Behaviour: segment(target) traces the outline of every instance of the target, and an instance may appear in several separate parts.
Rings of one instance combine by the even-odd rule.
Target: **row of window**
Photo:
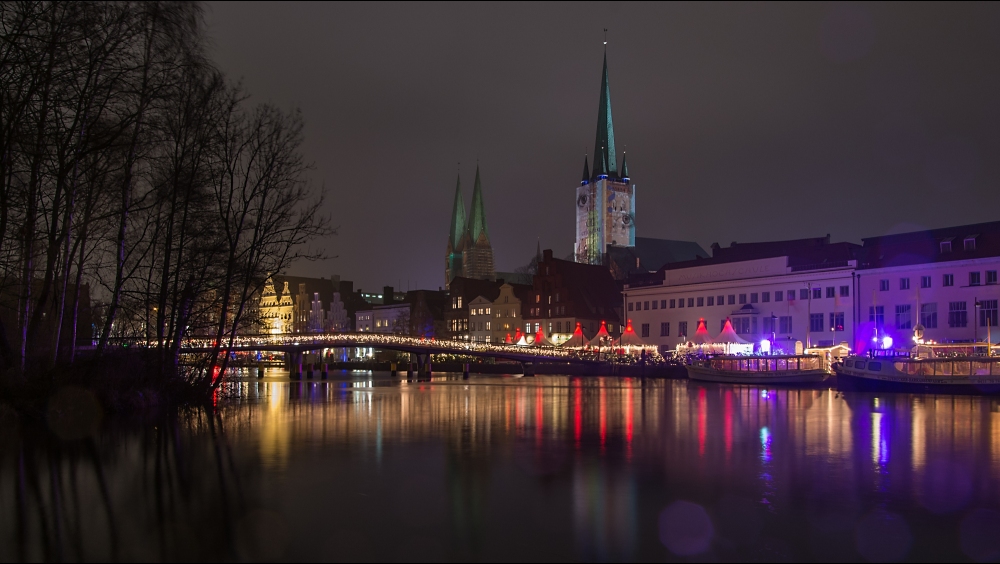
[[[793,332],[792,316],[782,316],[774,318],[766,317],[762,319],[762,334],[766,335],[771,333],[784,334],[789,334]],[[737,334],[758,335],[758,318],[754,316],[741,316],[730,319],[734,330]],[[838,331],[844,331],[844,312],[831,312],[830,317],[830,327]],[[814,332],[823,331],[823,325],[824,313],[811,314],[811,325]],[[671,322],[660,322],[660,337],[667,337],[671,336]],[[677,337],[688,337],[688,322],[682,320],[678,325]],[[649,324],[642,324],[641,336],[649,338]],[[720,332],[725,327],[726,319],[721,319],[719,328]],[[776,322],[776,326],[771,324]]]
[[[969,286],[978,286],[983,285],[982,273],[977,271],[969,273]],[[998,272],[994,270],[985,271],[985,285],[996,285],[998,282]],[[946,287],[950,287],[954,286],[954,274],[942,274],[942,286]],[[899,290],[910,290],[910,278],[904,277],[899,279]],[[921,276],[921,288],[932,288],[932,276]],[[879,281],[880,291],[888,291],[890,287],[890,283],[889,279],[882,279]]]
[[[630,302],[628,306],[628,311],[656,310],[658,309],[732,305],[740,304],[769,303],[772,297],[771,291],[760,292],[702,297],[694,297],[674,299]],[[839,287],[839,293],[837,287],[817,287],[810,289],[798,289],[798,299],[802,300],[815,299],[834,298],[839,294],[840,297],[850,297],[850,286],[844,285]],[[791,301],[796,300],[796,290],[783,291],[779,290],[773,293],[774,302]]]
[[[552,317],[554,311],[556,315],[560,316],[566,314],[566,306],[557,306],[554,308],[547,308],[547,316]],[[542,308],[529,308],[529,315],[536,317],[542,317]]]
[[[555,322],[548,322],[548,329],[547,334],[560,333],[571,333],[576,330],[571,321],[566,321],[565,323],[559,321]],[[537,332],[541,326],[538,322],[533,323],[529,322],[525,324],[525,332],[532,333]],[[607,323],[607,329],[611,334],[616,330],[616,325],[612,323]]]
[[[948,328],[963,328],[968,326],[968,313],[967,302],[963,301],[948,302]],[[998,320],[998,300],[982,300],[978,302],[980,327],[996,327]],[[938,328],[938,310],[937,303],[920,304],[919,323],[928,329]],[[895,305],[895,329],[913,329],[913,310],[910,304]],[[869,311],[869,322],[880,328],[885,327],[885,306],[870,306]]]
[[[491,315],[491,308],[487,307],[483,308],[470,308],[470,315]],[[498,318],[500,312],[498,310]]]

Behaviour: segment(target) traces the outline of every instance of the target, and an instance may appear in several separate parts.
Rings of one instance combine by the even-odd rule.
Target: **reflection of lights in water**
[[[925,456],[926,440],[925,436],[926,414],[923,403],[914,398],[911,407],[911,442],[912,464],[915,469],[923,468],[925,462]]]
[[[760,435],[762,450],[762,459],[766,462],[770,461],[771,457],[771,434],[767,426],[761,428]]]
[[[871,450],[872,460],[874,464],[883,466],[887,463],[889,455],[888,434],[882,428],[883,414],[879,412],[874,412],[871,414],[872,436],[872,443]]]

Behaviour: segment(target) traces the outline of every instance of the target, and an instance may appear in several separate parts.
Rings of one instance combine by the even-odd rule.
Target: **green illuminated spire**
[[[625,154],[623,152],[623,157],[621,173],[620,176],[622,179],[629,178],[629,174],[627,166],[627,162]]]
[[[489,238],[486,222],[480,177],[479,168],[477,164],[476,176],[468,224],[468,233],[473,244],[479,242],[480,237],[484,236],[488,244]]]
[[[451,222],[451,227],[449,233],[449,244],[451,249],[456,250],[461,250],[461,246],[466,228],[466,220],[464,204],[464,200],[461,193],[460,177],[459,175],[457,182]]]
[[[606,51],[605,50],[597,130],[595,145],[595,169],[599,163],[605,164],[603,173],[611,176],[615,176],[617,169],[615,146],[613,127]],[[595,170],[595,175],[599,174]]]

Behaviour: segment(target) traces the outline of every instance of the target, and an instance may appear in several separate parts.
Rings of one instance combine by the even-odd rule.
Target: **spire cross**
[[[607,35],[608,29],[606,28],[604,28],[604,45],[607,45]]]

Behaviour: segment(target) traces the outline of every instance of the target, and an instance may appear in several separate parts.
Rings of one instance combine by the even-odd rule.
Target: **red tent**
[[[690,341],[697,345],[707,344],[711,344],[715,341],[711,337],[707,329],[706,322],[704,318],[699,319],[697,329]]]
[[[578,322],[572,337],[560,345],[564,347],[575,348],[581,348],[587,345],[587,340],[582,330],[580,322]]]
[[[534,340],[532,344],[534,346],[554,346],[544,335],[543,331],[540,324],[538,330],[535,335]]]
[[[621,338],[621,345],[624,347],[644,347],[648,345],[643,342],[633,329],[631,320],[629,320]]]
[[[598,333],[589,341],[588,346],[591,347],[605,347],[610,346],[613,344],[611,335],[608,333],[605,321],[602,321]]]
[[[507,333],[504,343],[507,344],[512,344],[513,342],[512,338],[510,334],[511,333]]]

